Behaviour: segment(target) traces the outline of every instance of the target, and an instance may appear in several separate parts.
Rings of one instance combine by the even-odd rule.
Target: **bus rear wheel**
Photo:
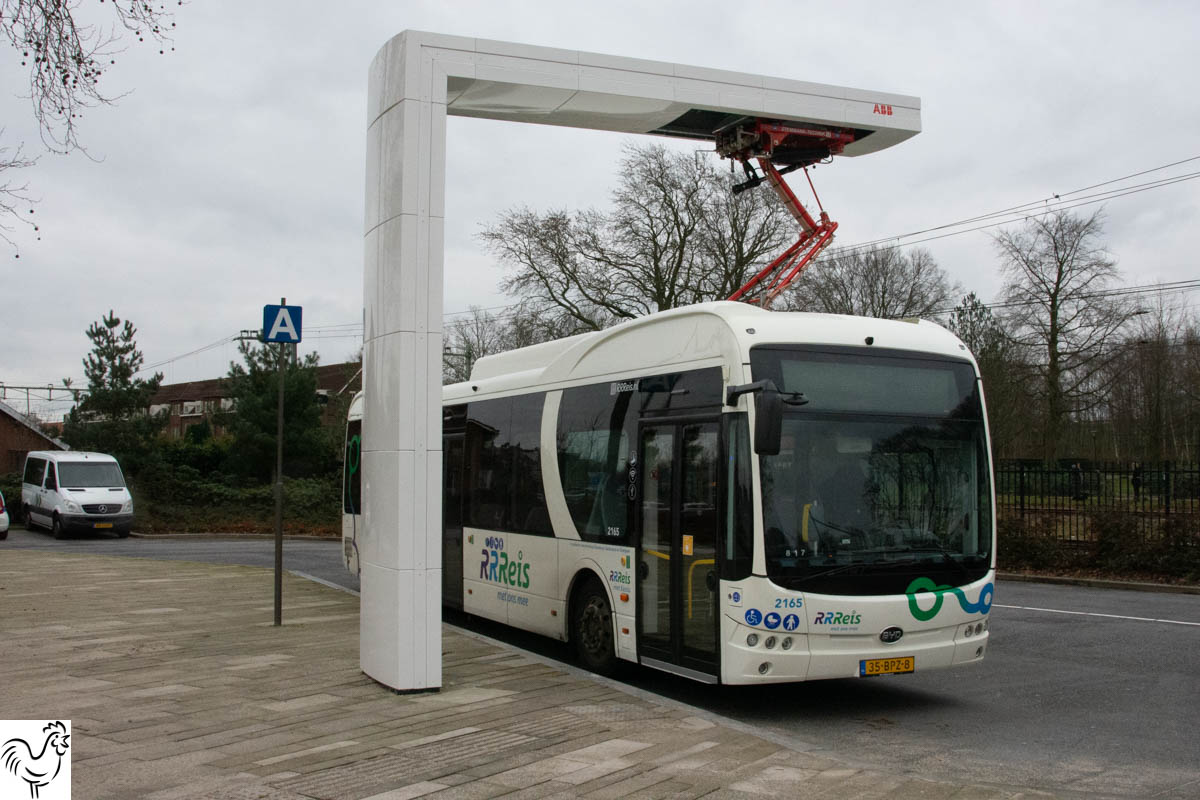
[[[617,662],[614,645],[612,612],[606,595],[602,587],[594,580],[589,580],[580,590],[572,609],[571,634],[580,661],[588,670],[601,674],[610,674],[614,672]]]

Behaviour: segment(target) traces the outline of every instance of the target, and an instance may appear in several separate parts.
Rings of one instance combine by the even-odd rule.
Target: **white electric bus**
[[[906,673],[976,662],[985,655],[995,570],[994,493],[986,417],[977,366],[961,341],[937,324],[804,313],[769,312],[741,303],[714,302],[658,313],[608,329],[479,359],[469,381],[443,388],[444,605],[573,643],[585,667],[606,672],[623,659],[709,683],[744,684]],[[362,504],[347,470],[347,511]],[[356,553],[352,540],[345,546],[349,568]]]

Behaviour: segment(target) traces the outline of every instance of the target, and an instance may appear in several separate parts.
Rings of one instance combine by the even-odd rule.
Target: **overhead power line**
[[[1115,287],[1111,289],[1078,295],[1078,299],[1084,300],[1111,297],[1159,294],[1170,294],[1183,292],[1200,291],[1200,279],[1126,287]],[[1002,301],[980,304],[991,310],[1029,306],[1036,304],[1040,301],[1032,300],[1028,301]],[[929,316],[939,316],[952,313],[958,310],[957,306],[929,312]]]
[[[906,233],[833,248],[834,253],[852,253],[893,242],[886,249],[900,247],[901,240],[913,239],[904,243],[910,245],[963,234],[1022,221],[1032,216],[1077,208],[1173,185],[1200,178],[1200,171],[1173,176],[1080,197],[1070,197],[1088,190],[1080,189],[993,212]],[[1131,175],[1088,187],[1092,188],[1126,180]]]
[[[1066,210],[1119,198],[1200,178],[1200,171],[1176,175],[1088,195],[1083,193],[1200,160],[1198,155],[1021,204],[905,233],[832,248],[831,253],[848,254],[889,243],[887,250],[901,246],[901,240],[911,240],[904,244],[912,245],[1014,223],[1037,214]],[[364,326],[360,321],[308,327],[305,332],[315,339],[362,338]],[[1200,287],[1200,281],[1184,281],[1171,284],[1137,287],[1123,287],[1102,293],[1096,293],[1096,297],[1161,292],[1192,291]],[[231,335],[186,353],[145,366],[138,373],[149,371],[236,341],[239,336]],[[519,302],[444,312],[443,319],[465,316],[480,312],[515,309]],[[516,318],[520,314],[514,313],[490,315],[493,320],[501,321]],[[990,309],[1010,307],[1015,303],[983,304]],[[930,312],[933,316],[951,313],[955,308]]]

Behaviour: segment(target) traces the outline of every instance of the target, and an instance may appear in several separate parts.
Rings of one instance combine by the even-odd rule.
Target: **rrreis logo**
[[[58,800],[71,797],[70,740],[71,734],[70,721],[18,720],[0,720],[0,788],[0,797],[23,798],[27,792],[31,800]]]

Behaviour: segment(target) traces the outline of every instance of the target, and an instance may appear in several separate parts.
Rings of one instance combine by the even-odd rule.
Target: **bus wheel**
[[[584,667],[596,673],[609,674],[614,671],[616,664],[613,636],[612,613],[604,590],[593,580],[589,580],[581,589],[572,608],[571,636],[580,660]]]

